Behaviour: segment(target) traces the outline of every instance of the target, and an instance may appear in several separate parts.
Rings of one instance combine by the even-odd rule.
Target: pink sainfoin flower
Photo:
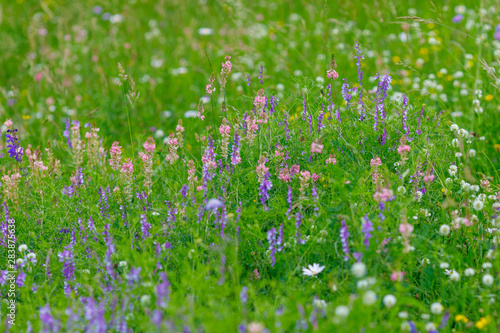
[[[34,76],[35,81],[40,82],[43,78],[43,73],[41,72],[37,72]]]
[[[206,85],[206,93],[208,94],[212,94],[215,90],[216,89],[214,84],[215,80],[215,76],[216,75],[212,74],[209,79],[209,81],[210,83]]]
[[[317,141],[318,142],[315,142],[311,143],[311,153],[316,153],[321,154],[324,146]]]
[[[406,160],[408,159],[407,156],[411,149],[409,145],[406,144],[406,138],[407,137],[403,136],[400,141],[400,145],[397,149],[398,154],[400,154],[402,160],[400,164],[401,165],[405,164]]]
[[[327,78],[332,79],[332,80],[337,79],[339,75],[338,76],[338,71],[337,73],[334,69],[330,69],[328,70],[327,71]]]
[[[409,241],[410,236],[414,229],[412,225],[406,222],[404,222],[400,224],[398,229],[402,236],[403,240],[404,250],[403,248],[403,253],[411,252],[413,249],[412,245],[411,247]]]
[[[140,157],[143,163],[143,169],[144,179],[143,186],[148,190],[148,194],[151,193],[152,178],[153,172],[153,161],[155,145],[154,139],[150,136],[147,141],[143,144],[144,150],[145,148],[145,153],[140,153]]]
[[[254,100],[254,102],[256,113],[260,115],[266,103],[266,98],[264,95],[264,89],[260,89],[257,94],[257,95]]]
[[[120,169],[121,157],[121,146],[119,146],[119,142],[115,140],[112,145],[110,152],[111,157],[108,161],[110,166],[111,166],[112,170],[117,171]]]
[[[281,145],[277,145],[277,147],[276,147],[274,156],[279,160],[281,160],[283,158],[284,154],[282,150],[283,150],[283,147]]]
[[[224,64],[223,62],[222,65],[221,72],[220,76],[222,77],[220,78],[221,90],[223,91],[227,82],[227,78],[230,73],[232,68],[232,64],[230,61],[231,57],[228,55],[226,55]]]
[[[370,164],[373,169],[372,174],[372,178],[374,183],[376,183],[378,178],[378,167],[382,165],[381,159],[379,157],[375,157],[377,158],[371,159]]]
[[[18,193],[18,189],[20,178],[21,180],[21,175],[18,173],[16,173],[9,176],[10,175],[4,175],[2,178],[3,185],[2,186],[4,197],[6,200],[10,200],[14,203],[17,203],[19,197]]]
[[[331,154],[330,154],[328,159],[326,159],[326,164],[329,165],[327,164],[331,164],[335,165],[337,162],[337,161],[335,157],[335,155]]]
[[[299,164],[295,164],[291,166],[290,170],[290,174],[293,176],[295,174],[300,172],[300,166]]]
[[[133,164],[130,158],[129,158],[125,160],[125,161],[122,165],[121,171],[122,181],[124,185],[123,189],[126,199],[130,202],[132,198],[133,173]]]
[[[188,180],[189,188],[191,189],[193,189],[197,186],[195,186],[198,181],[198,177],[196,175],[196,167],[194,162],[191,158],[191,160],[189,160],[187,164],[188,168]]]
[[[11,119],[7,119],[4,123],[4,125],[8,128],[6,129],[11,129],[13,125],[13,123]]]
[[[174,133],[172,133],[168,138],[167,140],[168,150],[169,151],[166,157],[166,159],[171,165],[174,164],[177,159],[179,159],[179,155],[177,154],[177,150],[179,147],[179,143],[177,138],[176,138]]]
[[[394,194],[392,190],[387,188],[382,188],[381,190],[377,190],[373,196],[374,200],[377,202],[386,202],[394,196]]]
[[[29,163],[29,167],[31,168],[32,172],[32,176],[35,181],[39,181],[41,177],[45,177],[46,176],[46,172],[44,171],[48,171],[48,167],[44,165],[42,160],[40,158],[40,154],[38,151],[34,151],[31,145],[28,145],[28,147],[25,151],[26,156],[28,157]]]
[[[278,179],[279,178],[281,181],[288,182],[286,183],[290,182],[290,174],[288,169],[286,168],[282,168],[280,171]]]
[[[87,146],[87,150],[88,162],[90,167],[96,167],[98,163],[99,159],[99,135],[98,137],[99,128],[97,128],[93,126],[90,131],[86,133],[86,137],[88,140]]]
[[[327,70],[327,78],[332,79],[332,80],[337,79],[339,75],[338,72],[335,71],[335,69],[337,66],[337,65],[333,57],[332,58],[330,64],[330,68],[331,69]]]
[[[381,159],[379,157],[375,157],[377,158],[371,159],[370,164],[372,167],[381,166],[382,164]]]
[[[205,116],[203,115],[204,111],[203,102],[201,99],[198,105],[198,110],[197,117],[203,121],[204,121]]]
[[[249,146],[253,146],[253,142],[256,136],[256,133],[259,128],[259,126],[257,123],[254,115],[253,112],[251,112],[246,116],[245,121],[247,128],[246,139],[249,144]]]
[[[258,180],[259,184],[263,182],[265,174],[268,172],[269,168],[265,166],[265,164],[267,160],[262,154],[258,161],[258,164],[256,168],[256,172],[258,176]]]
[[[312,179],[314,182],[320,179],[320,175],[313,173],[312,178]]]
[[[305,191],[309,186],[309,182],[311,179],[311,174],[309,171],[305,170],[304,170],[300,172],[299,181],[300,179],[300,186],[299,190],[300,194],[299,199],[304,199],[305,197]]]
[[[228,120],[225,118],[223,118],[222,122],[219,128],[219,131],[221,135],[222,140],[221,145],[222,157],[225,157],[224,158],[228,155],[228,151],[229,141],[231,131],[231,127]]]
[[[76,166],[80,166],[83,162],[83,153],[85,148],[85,144],[84,143],[80,138],[80,124],[81,123],[74,121],[72,127],[70,128],[71,132],[71,142],[73,149],[72,148],[73,154],[73,160]]]
[[[393,271],[391,274],[391,279],[393,282],[397,281],[401,281],[406,273],[402,271]]]

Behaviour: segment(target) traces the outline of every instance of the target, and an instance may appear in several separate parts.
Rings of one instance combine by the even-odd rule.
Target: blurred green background
[[[121,88],[114,84],[118,77],[117,63],[121,63],[134,80],[140,95],[135,108],[130,110],[133,138],[139,141],[152,134],[160,142],[174,129],[178,118],[183,119],[188,141],[194,144],[193,136],[200,126],[215,125],[187,117],[205,95],[205,110],[212,112],[212,104],[204,89],[211,72],[218,74],[225,55],[232,55],[233,71],[226,90],[229,107],[244,112],[251,108],[251,98],[261,86],[258,81],[260,66],[264,67],[264,88],[276,93],[286,107],[300,106],[297,80],[306,77],[319,88],[323,87],[332,53],[336,57],[340,78],[335,82],[337,91],[346,75],[351,86],[357,82],[353,45],[359,40],[364,56],[365,89],[370,90],[376,85],[369,79],[378,73],[390,73],[393,77],[392,95],[407,93],[411,100],[420,99],[430,107],[445,110],[456,122],[485,137],[485,147],[491,152],[500,149],[498,90],[481,67],[480,58],[497,68],[500,44],[495,38],[495,27],[500,21],[498,1],[213,1],[206,0],[130,1],[36,1],[15,0],[0,2],[0,121],[11,117],[19,131],[21,145],[45,146],[46,141],[61,138],[67,118],[96,124],[107,147],[116,139],[126,145],[130,142],[126,112],[127,103]],[[483,113],[475,114],[473,104],[476,89],[482,90],[480,101]],[[413,15],[436,23],[410,21],[397,18]],[[214,100],[216,126],[222,116]],[[252,84],[247,86],[246,73],[252,77]]]

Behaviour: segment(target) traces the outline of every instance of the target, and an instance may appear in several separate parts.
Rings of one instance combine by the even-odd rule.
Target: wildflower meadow
[[[500,75],[500,7],[496,0],[372,0],[354,1],[132,0],[98,1],[14,0],[0,2],[0,295],[0,327],[3,332],[433,332],[500,332]]]

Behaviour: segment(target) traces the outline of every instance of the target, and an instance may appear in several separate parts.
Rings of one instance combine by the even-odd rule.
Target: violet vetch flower
[[[63,266],[62,273],[66,280],[70,280],[68,281],[74,280],[75,266],[73,258],[73,253],[68,249],[62,251],[58,253],[59,262],[63,262]]]
[[[241,291],[240,294],[240,300],[242,304],[246,304],[248,300],[248,287],[244,286]]]
[[[247,86],[250,86],[251,82],[251,78],[249,74],[246,74],[245,76],[247,80]]]
[[[261,184],[260,188],[261,202],[263,206],[264,210],[269,211],[269,209],[266,205],[266,200],[270,199],[269,198],[269,191],[272,187],[272,183],[270,179],[270,173],[267,171]]]
[[[151,229],[151,225],[147,220],[147,218],[146,214],[141,214],[141,231],[143,235],[143,239],[145,239],[149,237],[150,235],[149,230]]]
[[[216,211],[217,209],[223,205],[223,204],[219,199],[213,198],[209,200],[208,201],[206,205],[205,204],[205,209],[208,210]]]
[[[340,235],[342,246],[343,251],[345,256],[344,255],[344,259],[346,262],[349,258],[349,251],[348,240],[349,234],[347,226],[345,220],[342,220],[341,223]]]
[[[296,222],[295,224],[296,228],[296,237],[298,244],[305,244],[305,240],[303,240],[299,237],[301,236],[300,231],[300,227],[302,223],[302,217],[299,211],[295,214]]]
[[[288,186],[287,198],[287,202],[289,205],[289,207],[287,213],[287,214],[289,221],[291,217],[292,203],[292,194],[293,196],[292,187],[290,186]]]
[[[39,318],[42,323],[44,330],[44,332],[58,332],[59,330],[59,323],[52,317],[51,312],[50,306],[51,305],[47,304],[45,306],[40,308],[39,313]]]
[[[324,111],[324,106],[322,102],[322,110],[319,115],[317,119],[318,123],[317,129],[317,133],[320,133],[322,128],[324,128],[324,124],[322,124],[323,119],[325,114]]]
[[[165,272],[161,272],[160,275],[160,279],[163,281],[156,286],[157,305],[162,308],[166,308],[170,293],[170,283],[167,277]]]
[[[183,197],[186,198],[187,194],[189,190],[189,188],[185,183],[182,187],[180,192]]]
[[[362,100],[363,96],[363,73],[361,65],[361,60],[365,58],[364,57],[361,53],[359,42],[357,42],[355,47],[356,51],[356,55],[355,57],[357,60],[358,75],[359,87],[359,95],[358,104],[360,117],[360,121],[363,121],[364,115],[364,105]]]
[[[130,287],[131,286],[135,283],[139,282],[140,279],[141,267],[136,268],[132,267],[127,277],[128,277],[128,282]]]
[[[269,244],[269,248],[268,249],[270,252],[271,263],[271,267],[275,267],[274,266],[276,262],[275,253],[276,255],[276,230],[277,229],[273,228],[267,232],[267,239]]]
[[[63,137],[67,139],[67,143],[69,148],[71,149],[73,148],[72,146],[70,134],[71,123],[70,118],[67,118],[66,121],[65,130],[63,133]]]
[[[447,324],[450,317],[450,313],[448,309],[447,309],[444,314],[441,320],[440,325],[438,328],[441,329],[445,328]]]
[[[403,94],[402,116],[402,123],[403,131],[404,131],[407,138],[409,140],[410,131],[408,126],[407,123],[407,115],[408,111],[407,109],[408,103],[408,99],[406,95],[407,94]]]
[[[69,185],[71,186],[64,186],[62,191],[61,189],[61,191],[63,195],[66,195],[71,198],[75,191],[74,187],[72,186],[74,185]]]
[[[259,81],[261,85],[264,85],[263,76],[263,72],[264,68],[261,64],[259,75],[259,77],[258,77],[260,81]]]
[[[343,98],[346,102],[346,110],[349,106],[349,103],[352,98],[352,89],[349,88],[349,84],[347,83],[347,79],[343,78],[344,82],[341,89],[342,94]]]
[[[234,166],[241,163],[240,150],[241,147],[240,136],[237,130],[235,130],[234,138],[233,151],[231,155],[231,164]]]
[[[17,135],[17,129],[8,129],[6,134],[8,153],[9,153],[9,157],[13,157],[17,162],[21,162],[23,154],[23,149],[24,148],[20,147]]]
[[[100,186],[98,191],[99,195],[99,198],[101,214],[104,218],[108,218],[109,220],[109,201],[105,191]]]
[[[16,278],[16,283],[18,287],[24,287],[25,285],[25,280],[27,275],[21,269],[18,274]]]
[[[422,131],[420,127],[421,126],[421,122],[423,118],[424,106],[422,106],[420,114],[420,116],[417,120],[417,132],[416,130],[417,135],[418,135],[422,134]]]
[[[362,232],[364,236],[364,244],[366,248],[367,251],[369,247],[370,239],[372,238],[372,234],[370,234],[374,231],[373,224],[368,218],[368,216],[366,213],[364,217],[364,221],[362,224]]]

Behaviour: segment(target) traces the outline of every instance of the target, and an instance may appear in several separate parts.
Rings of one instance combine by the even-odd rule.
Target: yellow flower
[[[421,48],[419,52],[420,55],[424,56],[428,54],[429,52],[429,50],[428,49],[424,47],[425,48]]]
[[[393,56],[392,59],[393,62],[396,63],[400,62],[400,60],[401,60],[399,56]]]
[[[496,144],[495,143],[494,148],[496,152],[500,152],[500,144]]]
[[[441,78],[442,76],[443,78],[443,73],[442,72],[438,72],[437,75],[437,77]]]
[[[481,330],[482,329],[487,325],[489,324],[490,320],[489,318],[480,317],[482,318],[477,322],[476,322],[475,326],[479,329]]]
[[[435,25],[432,23],[430,23],[426,26],[430,29],[433,29]]]
[[[463,315],[460,314],[455,316],[455,321],[457,322],[461,322],[461,321],[465,323],[467,323],[469,321],[467,317]]]
[[[186,146],[189,151],[193,150],[192,149],[192,146],[189,144],[186,145]]]
[[[453,76],[451,75],[447,75],[446,78],[447,81],[452,81],[453,80]]]
[[[488,95],[486,95],[485,98],[486,101],[490,101],[493,100],[494,96],[490,94]]]
[[[23,115],[22,118],[23,120],[27,120],[31,118],[31,116],[29,115]]]
[[[471,60],[470,59],[467,63],[468,67],[471,68],[474,66],[474,62]]]

